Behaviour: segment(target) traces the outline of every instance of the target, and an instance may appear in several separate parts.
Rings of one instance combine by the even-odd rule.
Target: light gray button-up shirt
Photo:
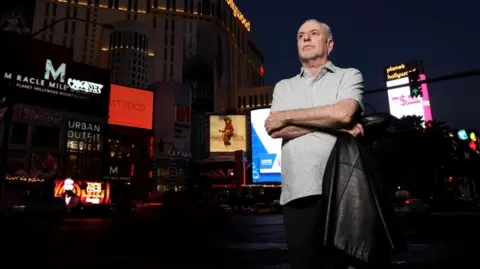
[[[348,99],[356,100],[363,109],[363,76],[357,69],[349,68],[345,69],[337,67],[329,61],[314,78],[304,68],[299,75],[292,78],[283,80],[276,84],[273,95],[271,111],[302,109],[334,104],[341,100]],[[282,190],[280,203],[285,204],[296,199],[322,193],[322,181],[328,159],[336,141],[336,137],[330,134],[319,132],[314,132],[289,140],[284,140],[282,144]]]

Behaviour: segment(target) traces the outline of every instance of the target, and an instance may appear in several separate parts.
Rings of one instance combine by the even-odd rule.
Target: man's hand
[[[264,125],[267,132],[270,135],[275,131],[280,129],[286,126],[286,120],[284,116],[284,113],[280,111],[275,111],[270,113],[270,114],[266,120]]]
[[[343,129],[340,131],[350,133],[352,136],[357,137],[359,135],[364,135],[364,130],[362,125],[358,123],[357,123],[350,129]]]

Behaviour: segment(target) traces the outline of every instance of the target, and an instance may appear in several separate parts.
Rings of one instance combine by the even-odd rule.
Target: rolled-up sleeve
[[[364,101],[363,103],[364,86],[362,73],[356,69],[351,68],[346,70],[341,82],[338,93],[337,102],[347,99],[352,99],[358,102],[361,110],[360,112],[364,112]]]
[[[275,85],[274,90],[272,96],[272,100],[271,111],[280,111],[287,110],[287,106],[286,99],[285,95],[287,91],[286,86],[284,81],[282,80]]]

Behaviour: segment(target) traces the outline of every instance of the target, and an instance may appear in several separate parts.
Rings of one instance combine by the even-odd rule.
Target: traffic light
[[[419,83],[419,73],[416,69],[415,71],[411,72],[408,73],[408,77],[410,86],[410,96],[413,98],[422,97],[423,95],[421,85],[421,83]]]

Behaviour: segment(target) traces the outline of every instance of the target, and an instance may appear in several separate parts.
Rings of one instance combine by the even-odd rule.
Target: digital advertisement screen
[[[270,113],[270,108],[251,110],[251,137],[252,159],[252,183],[281,182],[281,153],[282,139],[272,139],[268,134],[264,126],[265,121]]]
[[[153,121],[153,114],[154,92],[112,84],[111,87],[110,97],[109,116],[108,124],[117,125],[137,128],[152,129]]]
[[[409,116],[413,115],[422,117],[423,121],[431,121],[432,117],[429,98],[428,89],[426,84],[422,84],[422,89],[423,97],[412,98],[410,95],[410,86],[407,86],[393,89],[388,91],[388,97],[390,112],[390,114],[398,118],[401,118],[405,116]],[[408,77],[401,77],[403,78],[387,81],[386,83],[387,87],[391,87],[408,83],[409,81]],[[420,79],[425,79],[425,75],[420,75]]]
[[[242,115],[212,115],[209,117],[210,143],[210,152],[234,152],[240,150],[246,151],[247,142],[246,135],[246,116]]]
[[[54,196],[60,198],[65,199],[66,207],[74,207],[82,205],[107,205],[111,203],[110,194],[110,182],[105,182],[82,180],[75,180],[71,178],[66,178],[64,179],[57,179],[55,182],[54,192]]]

